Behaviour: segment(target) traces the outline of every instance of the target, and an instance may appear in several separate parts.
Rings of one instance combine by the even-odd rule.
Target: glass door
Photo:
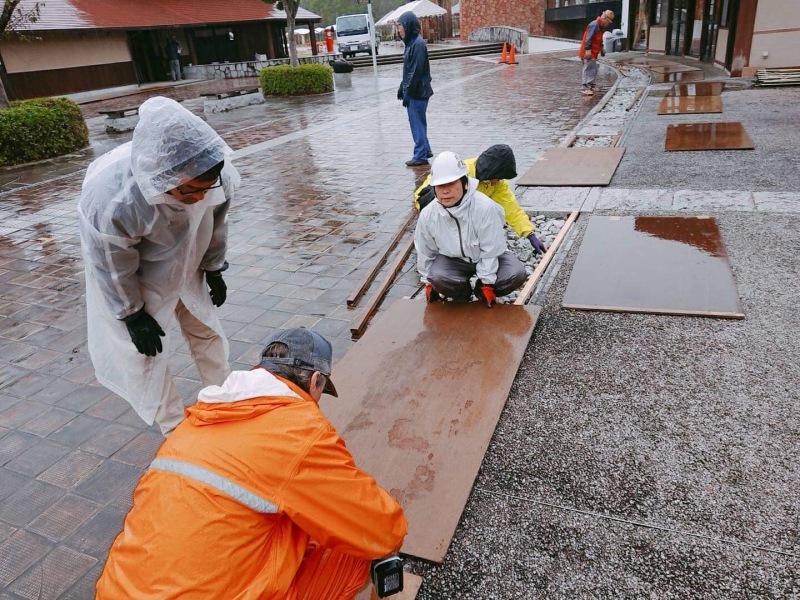
[[[683,55],[687,53],[687,39],[691,40],[691,33],[693,18],[693,10],[694,2],[691,0],[672,0],[670,4],[670,18],[667,50],[668,54],[675,55]]]

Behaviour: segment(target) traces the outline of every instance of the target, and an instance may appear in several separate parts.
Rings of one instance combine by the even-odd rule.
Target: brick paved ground
[[[92,151],[30,169],[17,169],[0,174],[0,279],[0,588],[0,598],[89,598],[109,546],[130,504],[131,490],[163,438],[152,428],[146,428],[125,402],[96,384],[87,352],[82,266],[75,208],[85,166]],[[219,312],[230,340],[233,368],[247,368],[254,360],[263,340],[277,327],[309,325],[331,337],[338,358],[352,345],[347,332],[354,313],[343,302],[409,211],[411,191],[422,174],[404,166],[413,148],[406,117],[394,93],[399,80],[399,67],[382,67],[377,83],[366,73],[354,74],[354,88],[315,98],[278,100],[208,119],[237,151],[243,185],[230,212],[229,298]],[[435,95],[429,107],[430,138],[435,151],[452,149],[473,156],[495,142],[509,143],[515,149],[521,173],[544,147],[555,145],[598,101],[577,95],[581,65],[551,57],[524,57],[513,69],[474,59],[435,62],[433,69]],[[179,387],[188,403],[200,385],[186,346],[180,346],[169,361]],[[202,113],[197,86],[184,86],[171,91],[192,110]],[[391,296],[413,292],[417,279],[409,262]],[[86,114],[117,104],[130,105],[133,97],[93,104]],[[89,119],[93,133],[102,130],[102,119]],[[58,179],[36,185],[18,186],[57,175]],[[102,139],[105,148],[128,138]],[[605,72],[601,83],[608,86],[612,77]]]

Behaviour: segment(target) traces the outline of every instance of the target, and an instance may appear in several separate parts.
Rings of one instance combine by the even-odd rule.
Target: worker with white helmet
[[[473,293],[489,307],[496,303],[496,297],[506,295],[522,286],[527,277],[524,266],[514,254],[508,251],[503,227],[505,218],[501,207],[477,189],[479,181],[468,176],[467,166],[458,154],[448,151],[438,155],[432,163],[430,184],[434,189],[436,201],[420,214],[415,233],[415,243],[418,259],[418,270],[425,285],[425,296],[428,303],[444,298],[467,301]],[[470,283],[472,276],[478,276],[474,288]]]

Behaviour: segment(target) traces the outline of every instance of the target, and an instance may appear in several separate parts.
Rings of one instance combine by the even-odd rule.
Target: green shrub
[[[332,69],[328,65],[316,64],[302,64],[297,66],[281,65],[262,68],[260,72],[260,81],[262,90],[265,96],[288,96],[314,94],[329,92],[333,91]]]
[[[85,121],[77,104],[66,98],[42,98],[13,102],[9,108],[0,109],[0,166],[13,165],[63,155],[85,147],[88,143],[88,131]]]

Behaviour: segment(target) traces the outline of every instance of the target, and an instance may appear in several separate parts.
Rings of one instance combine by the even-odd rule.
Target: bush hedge
[[[262,68],[260,72],[260,81],[262,90],[265,96],[288,96],[314,94],[329,92],[333,91],[332,69],[328,65],[318,64],[302,64],[297,66],[281,65]]]
[[[66,98],[42,98],[13,102],[9,108],[0,109],[0,166],[14,165],[62,155],[85,147],[88,143],[88,131],[85,121],[77,104]]]

